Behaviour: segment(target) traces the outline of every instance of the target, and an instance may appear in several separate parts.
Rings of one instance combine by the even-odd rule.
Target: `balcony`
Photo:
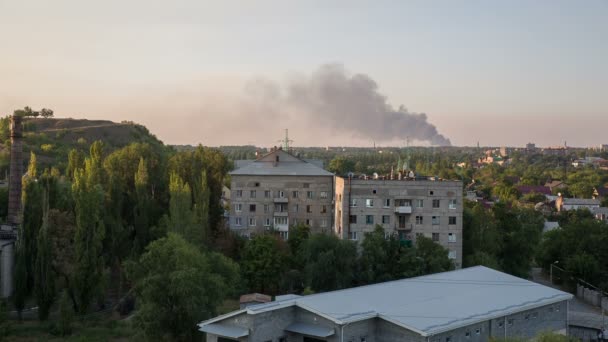
[[[401,224],[401,223],[397,225],[396,229],[398,230],[405,231],[409,231],[413,230],[413,224],[408,223],[404,224]]]
[[[282,197],[278,198],[274,198],[274,203],[288,203],[288,198],[286,197]]]
[[[274,227],[275,230],[285,232],[289,231],[289,225],[287,224],[275,224]]]
[[[275,211],[274,214],[275,217],[288,217],[288,212],[286,211],[280,212],[282,211]]]
[[[395,207],[395,213],[398,214],[411,214],[412,212],[412,207],[410,206],[399,206]]]

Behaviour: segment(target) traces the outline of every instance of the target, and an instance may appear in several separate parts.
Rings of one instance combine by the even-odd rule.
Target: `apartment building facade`
[[[287,240],[290,226],[301,223],[308,225],[314,233],[332,232],[333,222],[334,175],[323,169],[319,163],[300,159],[280,149],[276,149],[254,161],[240,161],[237,169],[231,172],[230,206],[230,228],[244,236],[249,237],[253,234],[272,229],[276,230],[283,238]]]
[[[384,179],[369,179],[336,177],[335,186],[335,233],[343,239],[361,241],[366,233],[374,230],[377,225],[383,226],[386,234],[397,235],[401,240],[415,243],[417,237],[421,235],[428,237],[448,250],[449,256],[459,269],[462,264],[462,232],[463,198],[462,193],[463,185],[461,181],[432,180],[432,178]]]

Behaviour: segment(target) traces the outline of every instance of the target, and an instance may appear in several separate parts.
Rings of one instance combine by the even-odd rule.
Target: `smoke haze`
[[[329,131],[335,136],[349,136],[359,139],[380,142],[402,141],[409,139],[434,145],[446,146],[451,144],[450,140],[440,134],[435,126],[428,122],[426,114],[409,112],[403,105],[395,109],[379,91],[377,83],[365,74],[349,74],[341,64],[328,64],[320,67],[309,76],[303,75],[294,75],[284,84],[264,79],[256,79],[248,82],[245,88],[245,99],[243,103],[245,112],[253,113],[257,119],[263,119],[268,125],[281,118],[287,124],[293,127],[306,127],[310,129]]]

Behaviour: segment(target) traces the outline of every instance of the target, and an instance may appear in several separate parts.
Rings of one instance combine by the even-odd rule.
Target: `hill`
[[[25,118],[24,123],[24,142],[23,147],[25,163],[29,157],[31,150],[36,154],[39,167],[43,168],[51,165],[63,169],[67,160],[67,155],[71,149],[87,150],[92,142],[102,140],[110,151],[123,147],[134,142],[148,143],[155,146],[164,146],[162,142],[149,132],[145,126],[128,121],[117,123],[105,120],[95,120],[64,118]],[[9,117],[0,119],[0,178],[4,178],[10,158]]]

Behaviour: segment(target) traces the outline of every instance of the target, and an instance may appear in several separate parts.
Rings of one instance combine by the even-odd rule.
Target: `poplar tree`
[[[51,263],[53,258],[51,244],[48,234],[48,220],[49,214],[48,191],[44,197],[42,225],[38,233],[37,242],[37,252],[35,268],[35,292],[38,308],[38,316],[41,321],[48,319],[50,309],[55,299],[55,278]]]
[[[202,240],[200,234],[197,234],[197,218],[195,213],[192,208],[192,201],[191,188],[180,176],[173,172],[170,176],[170,182],[169,186],[170,194],[169,217],[168,222],[168,230],[176,233],[180,235],[188,241],[198,246],[200,246]]]
[[[135,250],[137,254],[141,253],[150,240],[148,215],[149,201],[148,193],[149,175],[145,159],[141,157],[139,162],[137,171],[134,176],[134,180],[136,192],[136,204],[134,208]]]
[[[91,156],[85,160],[85,167],[76,171],[72,188],[75,202],[76,230],[74,239],[75,253],[75,268],[72,277],[72,283],[77,309],[80,314],[86,313],[93,299],[103,291],[104,275],[103,242],[105,235],[105,228],[102,211],[104,200],[104,193],[100,183],[102,178],[101,155],[102,143],[96,142],[91,145]]]

